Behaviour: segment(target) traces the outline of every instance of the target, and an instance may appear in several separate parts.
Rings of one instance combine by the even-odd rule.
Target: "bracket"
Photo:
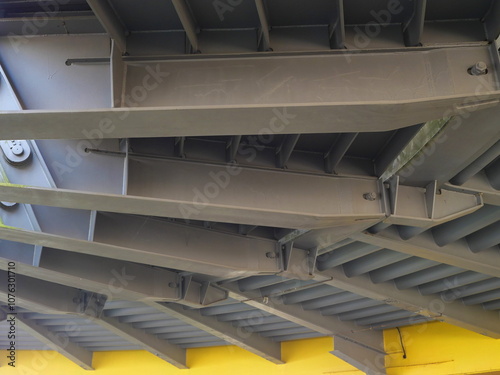
[[[438,189],[437,181],[432,181],[424,188],[400,185],[399,176],[392,176],[383,185],[382,197],[387,217],[384,221],[385,223],[423,228],[427,229],[432,227],[455,219],[471,213],[482,207],[484,204],[481,195],[470,193]]]
[[[284,277],[297,278],[303,280],[308,280],[313,278],[314,274],[317,255],[317,249],[307,250],[300,249],[293,247],[293,240],[284,244],[278,244],[279,248],[279,254],[280,266],[282,270],[278,275]]]
[[[107,300],[107,296],[102,294],[95,293],[87,291],[81,290],[78,297],[73,301],[77,303],[77,313],[88,316],[94,318],[99,318],[102,314],[104,306]]]
[[[228,292],[212,285],[210,282],[199,282],[192,279],[192,276],[180,276],[181,280],[180,284],[182,294],[180,303],[184,305],[191,306],[197,308],[225,300],[228,298]]]

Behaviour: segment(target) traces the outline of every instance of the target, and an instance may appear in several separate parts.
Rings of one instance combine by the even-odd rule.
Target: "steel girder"
[[[206,220],[231,223],[289,228],[311,229],[347,225],[363,220],[375,224],[389,215],[388,222],[428,228],[478,209],[482,202],[473,194],[449,191],[439,194],[430,184],[426,190],[397,184],[391,188],[390,197],[386,197],[384,190],[375,179],[308,175],[288,172],[184,162],[175,160],[139,159],[129,160],[127,194],[122,195],[10,184],[0,184],[0,192],[5,200],[58,207],[178,218],[188,220]],[[329,197],[318,201],[313,197]],[[16,183],[16,176],[12,176],[11,181]],[[18,179],[20,183],[27,179]],[[399,190],[401,198],[397,200]]]
[[[102,311],[106,298],[105,296],[92,294],[70,287],[38,280],[36,282],[32,279],[27,286],[24,280],[29,278],[17,274],[16,302],[17,306],[36,312],[47,312],[51,313],[76,315],[86,318],[130,342],[140,346],[146,350],[179,368],[186,368],[185,350],[155,336],[118,321],[117,319],[106,317]],[[60,346],[56,349],[78,364],[86,366],[87,369],[91,369],[88,356],[83,349],[73,344],[66,352],[62,352]],[[50,339],[52,335],[45,329],[26,319],[24,322],[28,329],[37,336],[43,335],[51,341],[54,348],[55,341]],[[5,300],[3,291],[0,291],[0,299]]]
[[[242,328],[238,328],[229,323],[223,322],[214,317],[207,316],[203,316],[199,310],[188,309],[176,304],[163,304],[151,302],[147,304],[161,311],[163,311],[176,318],[222,339],[227,342],[240,347],[249,351],[276,364],[283,364],[281,353],[281,343],[273,341],[267,338],[260,336],[256,332],[247,331]]]
[[[380,354],[384,353],[383,339],[381,332],[361,330],[354,323],[348,322],[342,322],[335,318],[328,316],[324,316],[317,312],[304,310],[301,306],[296,304],[286,305],[278,298],[270,298],[261,296],[260,293],[253,291],[245,292],[241,292],[236,284],[224,284],[223,287],[229,291],[229,297],[246,304],[293,322],[325,335],[338,336],[374,351]]]
[[[34,321],[26,317],[22,314],[17,314],[15,318],[17,322],[23,330],[43,343],[49,348],[59,353],[86,370],[94,370],[92,367],[92,363],[93,353],[78,345],[70,341],[69,336],[65,333],[55,333],[46,328],[38,324]]]
[[[282,270],[274,256],[276,249],[275,241],[225,234],[199,228],[189,227],[160,220],[140,217],[119,217],[114,214],[106,214],[98,218],[97,230],[93,241],[89,241],[8,227],[0,227],[0,238],[11,241],[32,244],[40,244],[57,249],[139,263],[153,265],[228,278],[238,276],[275,273]]]
[[[496,68],[497,57],[490,50],[492,46],[474,46],[455,48],[419,49],[397,53],[393,51],[364,53],[331,52],[326,54],[294,56],[241,56],[218,59],[200,58],[198,54],[157,62],[121,61],[117,55],[112,56],[112,70],[103,70],[103,66],[87,65],[77,73],[68,66],[59,71],[61,78],[68,77],[67,83],[59,79],[53,83],[36,76],[25,77],[17,73],[27,62],[16,65],[20,59],[37,59],[36,50],[22,44],[14,54],[13,48],[0,40],[6,67],[15,78],[12,82],[27,110],[2,113],[3,122],[0,137],[6,139],[59,139],[149,137],[174,137],[211,135],[288,134],[382,131],[409,126],[435,119],[495,106],[500,95],[494,74],[475,76],[468,74],[467,68],[483,60],[492,74]],[[30,46],[40,43],[54,55],[55,61],[78,53],[74,44],[57,36],[30,40]],[[80,96],[79,87],[90,89],[92,84],[102,88],[105,75],[109,83],[106,91],[127,108],[96,109],[110,106],[109,98],[100,94],[76,104],[68,100],[68,95],[74,94]],[[97,45],[79,53],[111,56],[101,36],[72,37],[87,41],[96,38]],[[60,66],[53,61],[35,69],[52,70]],[[50,92],[59,103],[46,101],[41,92]],[[116,95],[115,86],[123,89],[122,101]],[[127,65],[125,78],[115,70],[123,71],[123,62]],[[190,84],[194,77],[204,85]],[[431,84],[439,75],[440,85]]]

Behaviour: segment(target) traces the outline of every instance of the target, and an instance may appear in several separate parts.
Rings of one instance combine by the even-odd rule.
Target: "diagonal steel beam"
[[[14,294],[16,298],[16,305],[30,309],[36,309],[48,313],[71,314],[75,314],[79,313],[79,305],[73,301],[78,299],[80,295],[80,289],[65,286],[44,281],[21,275],[15,275],[15,291],[14,293],[7,282],[0,283],[0,299],[7,301],[10,294]],[[1,280],[6,280],[13,273],[1,270],[0,274]]]
[[[409,240],[403,241],[397,232],[394,228],[390,228],[379,234],[359,233],[351,236],[352,239],[407,254],[439,262],[469,270],[497,277],[500,275],[500,264],[498,261],[498,253],[493,250],[490,251],[486,250],[476,254],[470,251],[465,241],[459,241],[446,246],[440,247],[435,243],[431,234],[427,233],[417,236]]]
[[[281,346],[279,342],[275,342],[267,338],[260,336],[256,333],[248,331],[242,328],[238,328],[230,324],[219,321],[213,317],[201,315],[200,311],[195,309],[186,309],[179,305],[175,304],[164,304],[153,302],[147,304],[178,319],[224,340],[232,344],[247,350],[276,364],[283,364],[281,357]]]
[[[101,314],[103,305],[99,300],[100,296],[96,296],[97,300],[89,298],[89,302],[83,303],[81,291],[74,288],[16,275],[16,306],[28,309],[35,312],[62,314],[74,314],[84,316],[106,329],[130,342],[142,347],[148,351],[179,368],[183,369],[187,368],[185,350],[144,331],[105,316]],[[0,290],[0,300],[5,300],[4,291]]]
[[[70,341],[70,340],[66,332],[61,332],[55,333],[27,318],[22,314],[20,314],[15,316],[16,321],[22,329],[41,342],[53,350],[59,353],[86,370],[93,370],[92,365],[92,361],[93,353],[78,345]]]
[[[385,217],[385,213],[379,204],[380,200],[367,201],[363,195],[368,192],[378,192],[378,181],[373,178],[355,178],[301,174],[283,171],[270,171],[232,166],[211,165],[174,160],[162,160],[146,158],[131,158],[129,162],[127,195],[120,195],[21,185],[0,184],[2,199],[18,202],[60,207],[197,220],[204,220],[242,224],[302,229],[321,228],[355,223],[361,220],[374,220],[373,224]],[[312,200],[310,196],[329,196],[329,200]]]
[[[72,252],[81,253],[143,264],[147,264],[228,278],[238,276],[275,273],[281,270],[277,260],[268,255],[276,252],[276,241],[245,237],[181,225],[145,217],[131,216],[126,218],[107,213],[98,218],[93,242],[50,234],[24,230],[0,225],[0,238],[16,242],[41,245],[48,247]]]
[[[368,375],[384,375],[387,373],[384,364],[385,356],[379,353],[374,352],[349,341],[339,337],[334,337],[334,350],[330,352],[330,353],[355,367],[359,369]]]
[[[328,26],[330,46],[333,49],[345,49],[345,24],[344,17],[343,0],[335,0],[334,3],[335,13],[332,18],[332,22]]]
[[[359,331],[359,327],[350,322],[342,322],[335,318],[328,316],[324,316],[315,311],[309,310],[305,310],[299,305],[286,305],[278,299],[265,298],[256,292],[240,292],[237,285],[225,284],[223,287],[229,291],[229,297],[254,307],[298,324],[325,335],[329,335],[338,336],[380,353],[384,353],[383,341],[381,332],[371,331]]]
[[[258,46],[260,51],[270,51],[270,32],[269,17],[264,0],[255,0],[255,3],[260,23],[259,36],[259,41]]]
[[[334,173],[339,163],[346,153],[358,135],[358,133],[345,133],[340,135],[337,141],[332,145],[330,149],[325,156],[325,169],[327,173]]]
[[[176,345],[171,344],[167,341],[161,339],[154,335],[146,333],[145,331],[135,328],[130,325],[120,322],[116,319],[110,318],[104,316],[94,321],[93,322],[134,344],[141,346],[145,350],[149,351],[156,356],[168,362],[179,369],[187,369],[186,360],[186,350]]]
[[[418,314],[438,319],[463,328],[485,335],[496,338],[500,338],[500,318],[497,312],[490,311],[486,311],[480,306],[464,306],[462,302],[458,300],[443,301],[438,297],[430,295],[426,296],[421,295],[417,290],[398,290],[394,284],[387,282],[378,284],[374,284],[370,279],[369,275],[364,275],[348,278],[340,267],[336,267],[319,273],[316,275],[330,279],[324,282],[332,286],[376,300],[380,300],[397,307]]]
[[[187,0],[171,0],[173,4],[178,16],[185,31],[190,44],[192,53],[200,53],[198,39],[197,35],[199,31],[196,21],[193,16],[186,1]]]
[[[110,38],[114,40],[117,45],[120,49],[122,53],[126,53],[126,37],[128,32],[122,24],[115,12],[107,0],[87,0],[87,2],[98,19],[106,31]]]
[[[425,13],[427,0],[416,0],[413,5],[413,10],[409,19],[405,23],[403,27],[404,42],[407,47],[417,46],[421,46],[421,39],[424,27],[425,17]]]
[[[171,301],[181,299],[181,293],[177,287],[172,288],[169,284],[178,282],[178,273],[155,267],[155,268],[138,264],[83,254],[71,253],[44,248],[38,267],[19,262],[16,263],[16,273],[31,278],[44,281],[83,289],[106,295],[115,299],[138,300],[149,299]],[[0,258],[0,269],[7,271],[9,267],[9,259]]]

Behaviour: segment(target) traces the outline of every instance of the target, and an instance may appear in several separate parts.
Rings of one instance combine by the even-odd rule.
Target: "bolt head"
[[[12,153],[17,156],[19,156],[23,154],[24,152],[24,150],[22,146],[17,144],[14,144],[11,148]]]
[[[485,62],[481,61],[480,61],[476,63],[470,68],[469,69],[469,73],[472,75],[477,75],[475,76],[487,74],[487,66]]]
[[[374,192],[369,192],[364,194],[363,193],[363,197],[365,200],[372,201],[376,200],[377,196],[378,195]]]

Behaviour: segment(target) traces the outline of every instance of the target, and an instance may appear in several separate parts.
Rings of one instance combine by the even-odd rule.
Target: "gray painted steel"
[[[368,373],[384,373],[381,329],[441,320],[498,338],[500,301],[499,186],[498,132],[500,59],[498,54],[499,6],[497,1],[458,2],[451,13],[446,2],[401,0],[404,9],[362,46],[356,30],[374,22],[367,6],[348,1],[314,2],[307,13],[295,2],[242,1],[237,12],[218,13],[210,2],[152,0],[147,3],[72,0],[59,8],[27,43],[13,44],[8,37],[0,37],[0,137],[29,144],[31,156],[23,166],[12,164],[2,155],[1,201],[18,203],[11,207],[0,206],[0,272],[6,279],[10,261],[16,261],[21,315],[33,330],[20,334],[19,348],[40,349],[56,334],[70,338],[72,345],[58,349],[78,364],[89,367],[92,351],[145,349],[180,367],[185,367],[185,348],[235,344],[275,363],[281,363],[281,341],[334,335],[336,355]],[[39,1],[5,2],[0,22],[0,35],[17,34],[24,41],[20,16],[44,11]],[[81,289],[107,296],[103,319],[88,320],[75,300],[87,295]],[[5,308],[8,291],[4,287],[0,297]],[[375,2],[373,11],[385,11]],[[0,349],[9,344],[0,338]]]

